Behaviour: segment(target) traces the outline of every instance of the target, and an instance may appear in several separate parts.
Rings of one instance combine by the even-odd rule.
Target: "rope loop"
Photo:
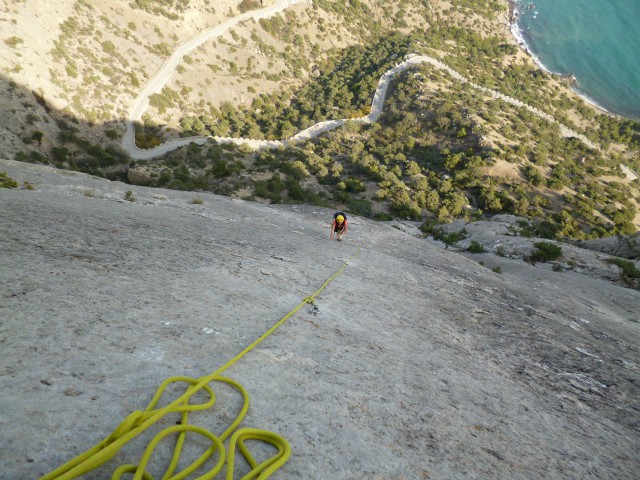
[[[274,433],[264,430],[249,428],[244,428],[236,431],[230,439],[226,480],[232,480],[235,455],[236,445],[249,465],[253,469],[241,479],[243,480],[256,479],[266,479],[286,462],[290,455],[291,450],[289,444],[286,439]],[[245,444],[246,440],[255,440],[270,444],[277,449],[277,452],[271,457],[258,464],[249,451]]]
[[[112,442],[117,440],[124,435],[129,432],[136,427],[141,424],[144,418],[144,412],[137,410],[128,415],[116,428],[108,438],[108,441]]]
[[[160,442],[167,437],[173,435],[178,435],[177,443],[182,443],[186,433],[190,432],[198,434],[210,440],[211,446],[198,458],[179,472],[173,474],[178,464],[179,456],[174,455],[172,461],[162,478],[168,480],[179,480],[187,477],[198,469],[210,458],[218,451],[220,456],[215,464],[209,471],[197,478],[203,480],[213,479],[222,469],[225,463],[225,449],[221,440],[215,435],[205,429],[191,425],[178,425],[166,428],[156,435],[148,445],[138,465],[123,465],[114,471],[112,480],[121,480],[122,475],[129,473],[134,474],[133,480],[153,480],[153,477],[145,470],[148,464],[154,451]]]

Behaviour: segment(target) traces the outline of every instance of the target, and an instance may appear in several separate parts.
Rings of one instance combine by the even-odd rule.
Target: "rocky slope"
[[[535,245],[541,243],[555,245],[560,249],[558,258],[545,262],[537,267],[565,271],[569,270],[583,275],[606,280],[625,286],[639,288],[636,278],[627,278],[614,261],[622,261],[634,266],[636,270],[640,267],[640,262],[634,261],[638,256],[638,234],[623,236],[614,236],[586,241],[574,241],[569,239],[565,242],[533,237],[531,223],[525,219],[511,215],[497,215],[486,221],[467,222],[460,220],[435,227],[446,234],[459,236],[460,240],[455,242],[442,242],[453,244],[452,248],[480,261],[495,262],[495,256],[531,262],[530,255],[537,250]],[[416,234],[415,227],[411,233]]]
[[[3,160],[0,168],[21,185],[28,181],[35,189],[0,189],[2,253],[0,260],[0,345],[0,478],[17,480],[42,476],[104,438],[132,411],[145,408],[161,381],[173,375],[203,376],[223,365],[323,283],[361,246],[362,251],[317,299],[318,310],[304,307],[274,334],[224,374],[242,383],[253,399],[243,425],[269,429],[286,436],[292,447],[292,458],[272,477],[282,479],[557,478],[632,479],[638,471],[638,362],[640,292],[574,271],[553,272],[546,266],[498,256],[487,257],[484,264],[383,223],[350,217],[351,231],[344,242],[328,241],[329,211],[309,206],[269,206],[205,194],[134,187],[81,174]],[[191,415],[191,422],[222,432],[239,407],[239,399],[222,388],[215,409]],[[136,440],[88,478],[108,478],[119,463],[137,463],[145,438]],[[170,455],[163,446],[155,454],[148,470],[161,477]],[[188,442],[185,453],[199,456],[203,445]],[[172,425],[180,418],[167,418],[161,424]],[[502,275],[490,270],[499,264]]]

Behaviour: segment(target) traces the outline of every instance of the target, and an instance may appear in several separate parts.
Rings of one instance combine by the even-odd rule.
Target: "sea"
[[[640,121],[640,0],[516,0],[518,19],[512,30],[541,66],[551,72],[574,76],[577,81],[576,90],[590,102],[612,113]]]

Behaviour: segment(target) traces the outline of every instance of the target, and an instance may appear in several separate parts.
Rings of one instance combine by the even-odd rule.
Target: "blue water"
[[[518,23],[526,43],[531,51],[548,70],[557,73],[574,74],[578,81],[577,90],[591,101],[613,113],[640,120],[640,0],[518,0],[520,16]],[[535,9],[531,10],[524,8],[531,3],[535,5]]]

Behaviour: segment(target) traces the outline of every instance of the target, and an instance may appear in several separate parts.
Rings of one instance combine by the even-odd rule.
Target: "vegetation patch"
[[[626,260],[616,258],[607,259],[607,262],[617,265],[620,269],[623,275],[630,278],[640,278],[640,271],[633,262]]]
[[[615,258],[612,258],[605,260],[609,263],[617,265],[620,269],[620,273],[622,281],[627,285],[633,288],[640,290],[640,270],[632,261]]]
[[[535,250],[531,254],[526,257],[526,260],[532,263],[541,262],[545,262],[555,260],[561,257],[562,253],[561,247],[555,244],[547,242],[536,242],[534,244]]]
[[[0,172],[0,188],[9,188],[9,189],[18,187],[18,182],[14,180],[10,177],[8,175],[6,172]]]
[[[124,199],[131,202],[137,202],[137,198],[135,194],[132,190],[127,190],[124,195]]]
[[[459,231],[455,232],[447,233],[443,228],[433,224],[429,225],[427,223],[421,227],[423,232],[431,234],[433,239],[444,242],[447,250],[449,246],[456,245],[460,241],[468,237],[468,232],[464,228]]]
[[[473,253],[483,253],[486,251],[483,245],[478,242],[474,240],[472,240],[467,250],[468,252]]]

